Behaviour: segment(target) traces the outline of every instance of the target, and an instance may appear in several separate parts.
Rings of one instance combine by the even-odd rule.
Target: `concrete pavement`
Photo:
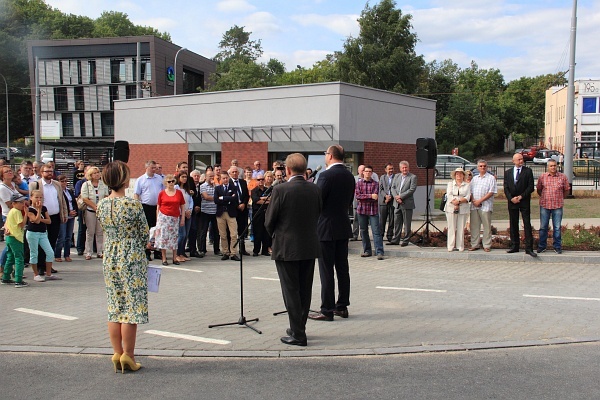
[[[352,281],[350,315],[348,319],[335,318],[333,322],[308,321],[308,348],[283,345],[279,340],[289,325],[286,315],[272,315],[284,308],[274,262],[267,257],[244,257],[244,308],[240,308],[240,266],[238,262],[223,261],[212,255],[176,266],[164,267],[160,293],[149,293],[150,323],[138,327],[137,354],[144,355],[187,356],[281,357],[405,353],[600,341],[600,321],[597,317],[600,305],[597,283],[600,279],[600,262],[595,255],[566,252],[562,255],[546,253],[535,259],[522,253],[506,255],[506,251],[449,253],[443,249],[421,249],[413,245],[386,251],[386,260],[359,257],[360,242],[351,242],[350,261]],[[106,304],[101,260],[86,261],[75,255],[73,263],[55,263],[62,281],[39,283],[33,282],[30,269],[25,269],[30,287],[19,289],[5,285],[0,286],[0,301],[2,305],[0,351],[22,351],[111,354],[106,328]],[[247,319],[260,318],[252,326],[261,330],[261,335],[237,323],[242,313]],[[318,309],[320,302],[320,283],[317,271],[313,291],[313,309]],[[232,326],[208,328],[209,324],[233,322]]]

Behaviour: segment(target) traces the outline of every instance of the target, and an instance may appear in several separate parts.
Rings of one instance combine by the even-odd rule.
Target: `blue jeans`
[[[538,249],[545,249],[547,245],[548,232],[549,220],[552,216],[553,238],[553,247],[556,249],[561,249],[561,226],[563,210],[562,208],[556,209],[546,209],[540,206],[540,219],[539,240]]]
[[[61,258],[61,252],[64,247],[64,258],[70,257],[71,241],[72,236],[74,229],[75,218],[69,218],[66,223],[61,223],[60,228],[59,235],[57,241],[54,254],[56,258]]]
[[[0,256],[0,266],[2,266],[4,267],[6,263],[6,260],[8,249],[7,245],[3,250]],[[2,221],[4,226],[6,219],[6,217],[4,216],[2,216]]]
[[[187,239],[191,224],[191,218],[189,219],[186,218],[185,221],[184,226],[180,226],[178,232],[178,244],[177,255],[183,255],[185,254],[185,250]]]
[[[375,249],[376,249],[376,255],[384,255],[383,242],[382,235],[379,226],[379,214],[371,215],[357,214],[360,230],[363,248],[363,252],[370,254],[372,254],[372,250],[370,238],[368,228],[369,222],[371,225],[371,229],[373,233]]]
[[[26,238],[29,244],[30,250],[30,263],[36,265],[38,264],[38,245],[42,248],[45,254],[45,263],[52,263],[54,256],[54,252],[49,241],[47,232],[37,232],[27,231]],[[43,272],[40,272],[40,275],[43,275]]]

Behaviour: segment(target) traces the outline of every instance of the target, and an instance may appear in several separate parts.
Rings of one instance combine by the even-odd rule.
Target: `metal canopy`
[[[285,141],[310,141],[333,140],[333,124],[315,124],[283,125],[251,126],[243,127],[200,128],[165,129],[165,132],[174,132],[183,140],[187,143],[211,143],[234,142],[262,142]]]

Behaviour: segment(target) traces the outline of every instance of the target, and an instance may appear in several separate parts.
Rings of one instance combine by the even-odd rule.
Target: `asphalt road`
[[[138,359],[147,367],[135,373],[114,374],[109,356],[20,353],[0,353],[0,396],[3,400],[18,399],[96,399],[251,399],[448,399],[593,399],[599,397],[598,372],[599,343],[410,355],[269,359],[241,358],[174,358],[142,357]]]

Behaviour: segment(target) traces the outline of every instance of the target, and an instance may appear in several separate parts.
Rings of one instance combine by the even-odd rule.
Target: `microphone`
[[[318,166],[317,166],[315,170],[308,176],[307,180],[309,180],[315,177],[322,168],[322,166],[320,165]]]
[[[275,181],[263,194],[261,197],[266,197],[270,195],[274,187],[284,182],[279,181]]]

